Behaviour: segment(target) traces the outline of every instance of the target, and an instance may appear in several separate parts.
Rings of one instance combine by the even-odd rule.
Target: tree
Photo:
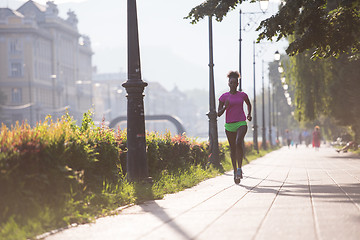
[[[343,54],[338,58],[331,58],[313,61],[308,58],[313,51],[309,50],[290,58],[286,64],[285,71],[288,82],[295,90],[295,104],[296,108],[295,112],[295,116],[299,121],[312,122],[322,118],[326,116],[334,120],[337,126],[350,126],[354,134],[355,140],[360,142],[360,104],[359,106],[360,98],[359,92],[360,90],[360,81],[357,79],[360,74],[360,60],[350,60],[348,55]]]
[[[281,5],[277,14],[261,22],[257,30],[263,31],[259,34],[258,41],[264,39],[271,40],[276,37],[277,42],[282,38],[286,38],[292,35],[296,36],[295,40],[291,42],[286,50],[287,54],[291,56],[313,48],[312,57],[319,58],[326,58],[332,56],[337,57],[343,53],[351,54],[351,57],[359,57],[360,49],[360,0],[287,0],[285,5]],[[191,19],[191,23],[196,23],[201,19],[209,15],[214,15],[217,21],[222,21],[228,12],[234,9],[245,0],[206,0],[205,2],[195,7],[191,10],[186,18]],[[255,0],[246,0],[251,2],[255,2]]]
[[[331,109],[330,115],[337,119],[339,125],[350,126],[355,134],[355,141],[360,142],[360,94],[359,95],[360,87],[360,83],[359,79],[360,71],[360,60],[353,61],[349,61],[348,56],[344,55],[336,59],[328,59],[331,74],[329,74],[327,81],[329,82],[328,87],[328,94],[331,96],[330,101],[331,106],[330,111]]]

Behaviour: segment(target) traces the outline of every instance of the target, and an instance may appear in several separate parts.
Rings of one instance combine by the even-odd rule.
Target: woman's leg
[[[230,155],[234,171],[238,170],[237,169],[236,162],[236,138],[237,134],[236,132],[232,132],[225,130],[227,138],[229,143],[230,149]]]
[[[245,155],[245,151],[244,138],[248,128],[247,125],[243,125],[245,126],[240,126],[237,131],[236,142],[236,157],[239,169],[240,167],[241,169],[242,165],[243,159]]]

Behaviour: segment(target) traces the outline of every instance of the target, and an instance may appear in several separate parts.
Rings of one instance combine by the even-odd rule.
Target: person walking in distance
[[[219,118],[226,110],[225,121],[225,132],[229,143],[230,149],[230,154],[233,167],[234,171],[234,180],[236,184],[239,184],[241,179],[243,178],[242,163],[245,153],[244,138],[248,128],[246,120],[252,121],[251,112],[252,107],[247,94],[241,91],[237,91],[237,87],[239,83],[240,74],[236,71],[232,71],[227,74],[228,80],[228,84],[230,91],[225,93],[221,95],[219,99],[218,114]],[[248,113],[246,117],[243,107],[244,102],[246,103]]]
[[[313,138],[312,143],[314,149],[315,147],[315,150],[319,150],[321,138],[320,129],[319,125],[318,127],[317,125],[314,129],[313,134],[312,132]]]
[[[289,130],[287,128],[285,131],[285,135],[286,143],[288,147],[289,148],[290,148],[292,140],[291,138],[291,134]]]

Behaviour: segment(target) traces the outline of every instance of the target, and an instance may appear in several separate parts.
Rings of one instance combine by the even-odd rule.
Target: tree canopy
[[[257,30],[261,31],[258,38],[258,41],[265,39],[269,40],[285,38],[295,34],[295,40],[290,43],[286,51],[290,56],[295,55],[309,49],[313,49],[312,57],[325,58],[332,56],[337,58],[341,53],[346,53],[358,57],[360,53],[360,0],[286,0],[286,3],[281,5],[277,14],[261,22]],[[228,12],[234,9],[243,2],[247,1],[252,2],[257,2],[254,0],[207,0],[191,10],[186,18],[191,20],[191,23],[196,23],[206,16],[215,16],[217,21],[222,21]]]
[[[326,116],[331,118],[335,122],[337,126],[349,126],[354,133],[355,140],[360,142],[360,123],[359,119],[360,115],[360,97],[359,93],[360,87],[360,82],[358,77],[360,74],[360,60],[349,60],[348,55],[341,54],[339,58],[333,58],[323,59],[319,61],[314,61],[310,60],[311,51],[307,50],[290,58],[284,62],[287,82],[294,90],[295,98],[295,118],[300,121],[311,122],[321,118],[321,116]]]

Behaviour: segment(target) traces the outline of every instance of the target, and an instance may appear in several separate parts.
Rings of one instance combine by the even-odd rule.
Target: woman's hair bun
[[[227,76],[229,78],[234,78],[238,79],[240,76],[239,72],[237,71],[230,71]]]

